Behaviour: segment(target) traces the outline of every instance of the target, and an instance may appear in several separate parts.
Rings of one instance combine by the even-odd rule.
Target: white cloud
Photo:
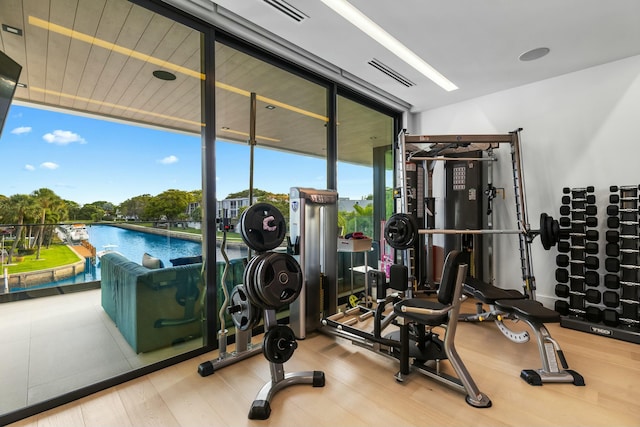
[[[14,134],[19,135],[29,133],[32,131],[32,128],[27,126],[21,126],[23,127],[18,127],[12,130],[11,133]]]
[[[53,162],[44,162],[39,166],[42,168],[53,170],[57,169],[59,166],[59,165]]]
[[[179,159],[175,156],[174,155],[170,155],[158,161],[163,164],[172,164],[178,162]]]
[[[32,171],[36,169],[35,168],[34,166],[30,164],[26,164],[24,167],[24,169],[28,171]]]
[[[43,139],[47,142],[59,145],[67,145],[76,142],[81,144],[85,144],[86,140],[77,134],[73,132],[64,130],[54,130],[53,132],[43,135]]]

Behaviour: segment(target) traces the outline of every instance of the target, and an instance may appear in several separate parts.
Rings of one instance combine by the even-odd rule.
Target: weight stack
[[[599,240],[596,199],[593,186],[584,188],[564,188],[563,192],[559,223],[561,227],[560,238],[557,247],[559,253],[556,258],[557,269],[555,293],[560,299],[555,302],[555,309],[566,318],[588,323],[597,323],[601,321],[601,310],[597,306],[601,301],[599,266]]]

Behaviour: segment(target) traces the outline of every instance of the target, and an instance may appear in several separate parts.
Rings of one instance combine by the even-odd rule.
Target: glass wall
[[[123,0],[80,0],[69,2],[13,0],[0,3],[2,23],[20,31],[0,31],[0,49],[24,67],[0,143],[6,185],[0,191],[1,270],[0,299],[0,378],[0,416],[20,409],[75,395],[77,390],[98,390],[111,379],[127,377],[153,364],[150,369],[216,346],[218,310],[222,301],[220,235],[217,222],[226,216],[235,225],[241,212],[255,200],[275,204],[287,218],[290,187],[330,188],[337,181],[343,234],[360,231],[374,239],[369,265],[378,266],[380,222],[390,213],[390,153],[395,123],[393,114],[370,108],[371,102],[345,95],[332,98],[340,87],[224,34],[213,44],[213,29],[174,13],[155,2],[138,1],[154,11]],[[239,266],[234,279],[226,283],[228,289],[240,280],[247,251],[235,228],[228,233],[228,254]],[[343,292],[352,285],[349,273],[362,254],[348,263],[341,255],[340,285]],[[142,278],[121,269],[124,260],[152,268]],[[136,291],[125,296],[117,283],[126,279],[134,282]],[[216,269],[203,270],[199,256],[209,256],[217,261]],[[167,304],[170,314],[154,314],[151,309]],[[212,70],[215,63],[215,82],[207,78],[205,66]]]
[[[0,141],[4,182],[0,199],[0,258],[3,281],[0,285],[0,416],[53,398],[203,346],[202,319],[204,284],[200,279],[202,263],[173,268],[174,261],[202,255],[200,202],[202,195],[201,150],[203,69],[201,32],[123,0],[81,0],[69,2],[13,0],[0,2],[2,22],[21,31],[0,31],[0,49],[23,67],[14,99]],[[141,265],[164,268],[141,273]]]
[[[363,297],[365,280],[364,269],[357,269],[365,264],[376,269],[382,269],[391,249],[381,244],[383,222],[392,212],[392,146],[394,138],[394,117],[376,110],[343,96],[337,96],[337,109],[338,161],[337,166],[339,203],[338,210],[338,225],[342,231],[342,236],[351,237],[360,234],[372,239],[371,251],[338,253],[339,295],[344,297],[354,295],[358,298],[346,298],[347,303],[352,304]]]

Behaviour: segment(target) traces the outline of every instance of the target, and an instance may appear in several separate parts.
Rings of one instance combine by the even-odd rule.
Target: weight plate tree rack
[[[561,240],[558,244],[558,254],[556,258],[557,267],[555,274],[556,280],[555,293],[560,299],[555,302],[555,310],[564,316],[595,323],[601,322],[602,313],[599,305],[601,301],[600,280],[599,268],[600,264],[598,256],[599,250],[598,238],[599,240],[596,199],[594,187],[590,186],[583,188],[564,188],[560,210]]]
[[[271,400],[277,392],[291,385],[304,384],[322,388],[325,384],[325,376],[323,371],[306,371],[284,374],[284,364],[292,357],[297,345],[296,337],[290,326],[277,324],[276,312],[294,302],[299,296],[304,285],[302,269],[296,259],[288,253],[273,252],[283,242],[286,232],[286,225],[282,213],[273,205],[266,203],[256,203],[243,212],[240,221],[241,235],[246,244],[257,253],[248,261],[243,277],[243,286],[234,292],[234,301],[240,301],[235,306],[247,311],[242,315],[235,313],[234,322],[240,322],[242,327],[250,328],[244,324],[259,318],[247,308],[263,310],[265,332],[262,345],[263,356],[269,361],[271,378],[261,389],[254,400],[249,411],[248,418],[264,420],[269,418],[271,411]]]
[[[561,326],[640,344],[640,250],[639,205],[639,185],[610,186],[609,204],[606,211],[607,219],[605,240],[604,279],[601,288],[602,301],[598,313],[592,308],[591,315],[584,320],[572,315],[562,317]]]

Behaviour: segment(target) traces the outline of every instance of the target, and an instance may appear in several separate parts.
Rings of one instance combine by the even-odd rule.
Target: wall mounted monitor
[[[3,52],[0,50],[0,137],[1,137],[10,106],[15,92],[22,67]]]

